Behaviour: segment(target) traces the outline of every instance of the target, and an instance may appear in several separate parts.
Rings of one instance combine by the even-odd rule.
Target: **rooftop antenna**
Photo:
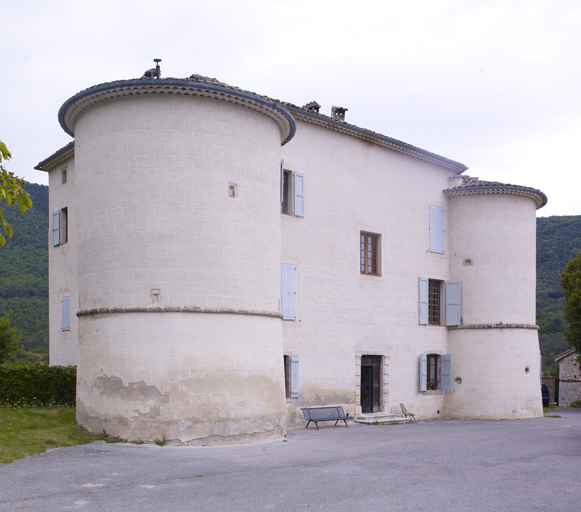
[[[162,59],[156,58],[154,59],[153,59],[156,64],[156,69],[155,67],[156,75],[157,79],[160,79],[161,74],[160,69],[160,65],[158,64],[162,61],[160,60]]]

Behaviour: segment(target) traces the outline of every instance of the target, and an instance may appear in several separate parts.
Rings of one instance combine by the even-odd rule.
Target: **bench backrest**
[[[330,407],[310,408],[302,408],[303,414],[306,420],[315,420],[329,418],[344,418],[345,414],[342,406],[334,406]]]

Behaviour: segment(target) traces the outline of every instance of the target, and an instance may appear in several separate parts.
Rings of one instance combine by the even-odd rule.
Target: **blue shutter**
[[[305,213],[305,201],[304,178],[304,174],[295,171],[294,176],[294,212],[293,212],[295,216],[304,217]]]
[[[427,391],[427,355],[425,354],[421,354],[420,357],[420,391]]]
[[[60,245],[60,210],[58,210],[52,213],[52,246],[56,246]]]
[[[298,367],[299,359],[298,355],[290,355],[290,398],[298,398]]]
[[[281,263],[281,311],[283,315],[283,319],[290,320],[295,320],[295,266],[291,264]]]
[[[281,159],[280,172],[280,201],[281,205],[283,204],[284,200],[284,159]]]
[[[431,252],[444,253],[444,211],[441,207],[430,205],[429,210],[429,249]]]
[[[61,300],[61,307],[62,317],[61,326],[61,330],[65,331],[66,330],[70,330],[70,297],[62,297]]]
[[[428,324],[428,278],[419,278],[418,280],[419,288],[418,292],[419,302],[418,306],[419,312],[419,324],[424,325]]]
[[[451,390],[451,380],[452,371],[451,373],[452,358],[451,354],[441,355],[441,384],[440,388],[443,390]]]
[[[445,314],[446,318],[446,325],[448,326],[461,325],[461,281],[446,281],[445,285],[446,301],[446,310]]]

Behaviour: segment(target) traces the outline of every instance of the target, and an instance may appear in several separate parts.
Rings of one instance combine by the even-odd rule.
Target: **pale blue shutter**
[[[430,205],[429,210],[429,249],[431,252],[444,253],[444,211],[441,207]]]
[[[293,212],[295,216],[304,217],[305,213],[305,205],[304,174],[296,172],[294,174],[294,212]]]
[[[424,325],[428,324],[428,278],[419,278],[418,280],[419,288],[418,292],[419,302],[418,306],[419,312],[419,324]]]
[[[451,373],[452,358],[451,354],[441,355],[441,390],[451,390],[451,381],[452,371]]]
[[[420,357],[420,391],[427,391],[427,355],[425,354],[421,354]]]
[[[446,325],[448,326],[461,325],[461,281],[446,281],[445,285],[446,301],[446,310],[445,314],[446,318]]]
[[[52,215],[52,245],[57,247],[60,243],[60,211],[55,211]]]
[[[290,355],[290,398],[298,398],[298,367],[299,359],[298,355]]]
[[[283,204],[284,200],[284,159],[281,159],[280,172],[280,201],[281,205]]]
[[[70,330],[70,297],[62,297],[61,300],[61,309],[62,315],[61,330],[65,331],[66,330]]]
[[[295,320],[295,266],[291,264],[281,263],[281,311],[283,315],[283,319],[290,320]]]

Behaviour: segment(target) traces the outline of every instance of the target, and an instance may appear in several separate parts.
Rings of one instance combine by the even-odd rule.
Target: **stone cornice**
[[[212,308],[192,306],[132,306],[130,307],[104,307],[81,310],[76,313],[76,317],[113,314],[136,313],[194,313],[217,314],[243,315],[248,316],[260,316],[283,319],[283,315],[279,312],[269,311],[226,308]]]
[[[481,329],[479,330],[488,329],[528,329],[539,330],[539,326],[532,324],[506,324],[501,322],[494,324],[471,324],[455,326],[448,326],[448,330]]]
[[[460,187],[443,190],[444,194],[451,197],[456,196],[480,195],[503,194],[527,197],[535,201],[537,210],[542,207],[547,203],[547,198],[545,194],[536,189],[512,185],[480,185],[482,186],[466,187]]]
[[[39,163],[34,169],[42,171],[48,171],[58,166],[67,160],[74,156],[74,140],[69,143],[55,152],[55,153]]]
[[[283,146],[292,139],[296,130],[296,123],[293,117],[286,108],[275,102],[247,92],[209,83],[199,82],[192,79],[134,79],[107,83],[95,86],[80,92],[66,101],[59,110],[58,119],[65,132],[74,137],[74,126],[77,118],[86,109],[101,102],[116,98],[146,94],[174,94],[204,97],[221,100],[240,105],[259,112],[269,117],[276,122],[280,129]]]
[[[465,165],[406,143],[369,130],[364,129],[341,121],[337,121],[321,114],[308,112],[296,107],[285,105],[286,107],[294,116],[298,120],[353,137],[401,153],[429,162],[453,171],[457,173],[463,173],[467,168]]]

